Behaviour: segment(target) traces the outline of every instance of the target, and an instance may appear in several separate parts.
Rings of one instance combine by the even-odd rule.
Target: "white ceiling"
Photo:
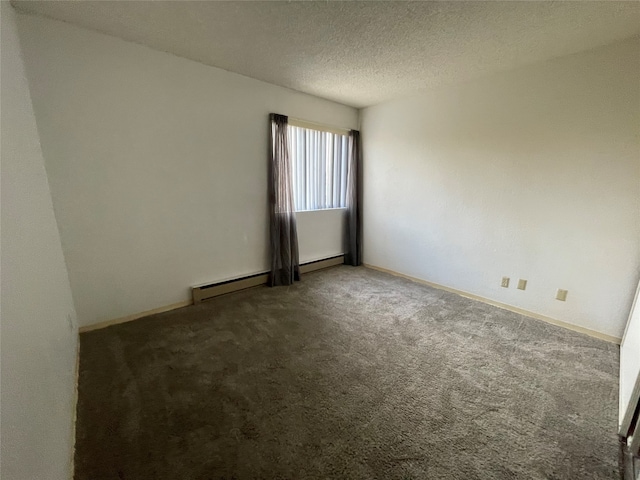
[[[458,82],[527,64],[588,49],[640,34],[640,2],[458,2],[344,2],[322,1],[313,2],[123,1],[13,1],[18,11],[34,13],[69,22],[210,65],[356,107],[363,107],[439,85]]]

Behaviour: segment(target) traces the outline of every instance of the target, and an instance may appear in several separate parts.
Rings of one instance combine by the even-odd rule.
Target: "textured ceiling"
[[[326,2],[287,2],[95,1],[13,1],[19,11],[45,15],[268,82],[358,107],[363,107],[439,85],[460,82],[502,70],[603,45],[640,33],[640,2]]]

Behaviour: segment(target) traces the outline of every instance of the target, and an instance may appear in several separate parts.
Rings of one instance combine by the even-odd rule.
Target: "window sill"
[[[345,207],[339,207],[335,208],[318,209],[304,210],[296,210],[295,213],[299,213],[318,212],[324,211],[343,210],[347,210],[347,208]]]

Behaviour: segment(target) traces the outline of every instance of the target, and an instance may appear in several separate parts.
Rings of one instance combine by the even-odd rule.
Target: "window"
[[[348,143],[349,139],[347,135],[301,127],[289,124],[289,137],[293,179],[293,188],[295,211],[315,210],[346,207],[348,152]]]

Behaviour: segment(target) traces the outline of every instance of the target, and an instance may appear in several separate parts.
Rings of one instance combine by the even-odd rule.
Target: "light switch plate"
[[[562,301],[566,301],[567,296],[568,292],[567,290],[559,289],[558,288],[556,295],[556,299]]]
[[[517,288],[521,290],[525,290],[527,285],[527,280],[521,279],[519,279]]]
[[[502,277],[501,287],[508,288],[509,286],[510,278],[508,277]]]

